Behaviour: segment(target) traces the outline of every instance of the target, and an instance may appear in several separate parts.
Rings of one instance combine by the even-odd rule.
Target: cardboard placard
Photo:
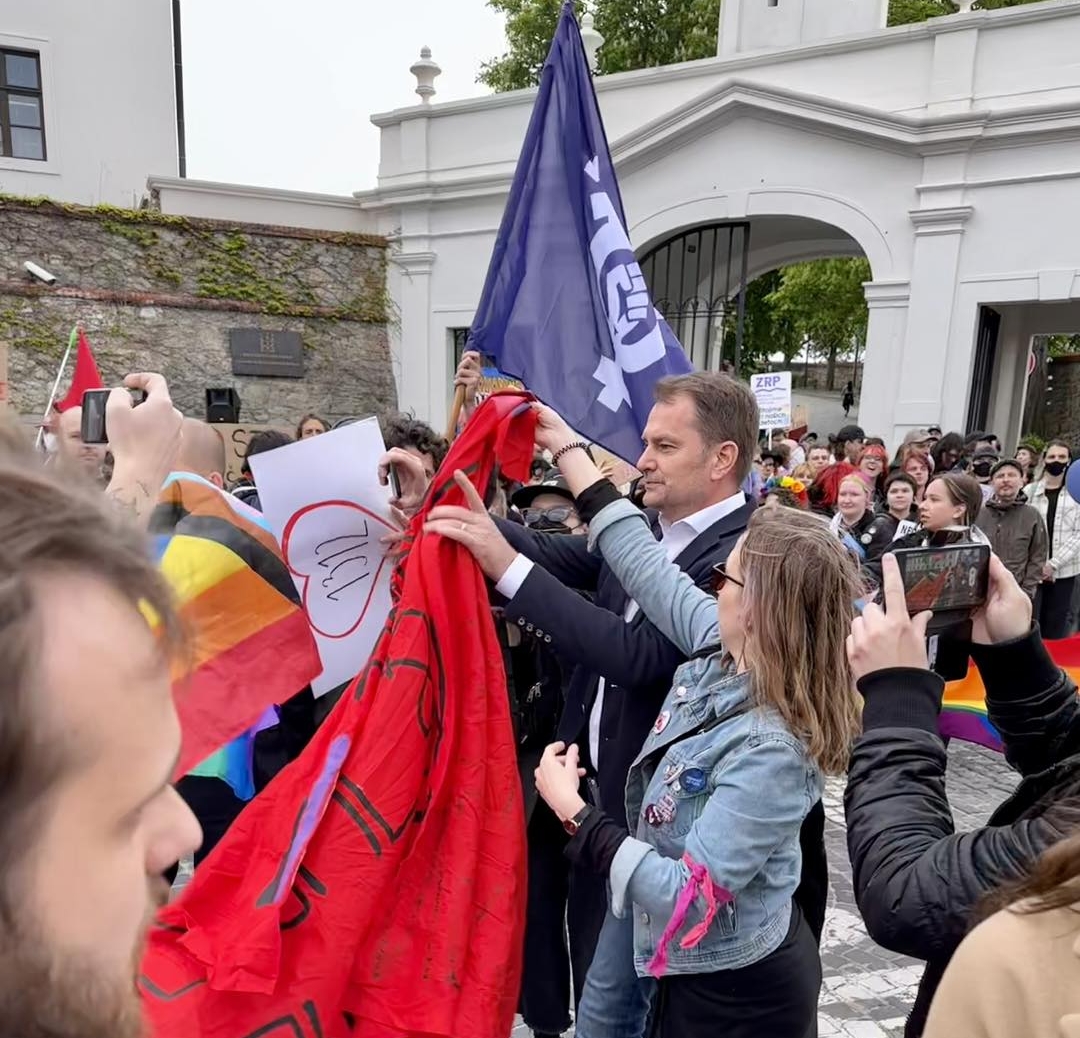
[[[324,671],[311,683],[315,695],[322,695],[362,672],[385,623],[391,606],[390,577],[393,562],[380,538],[395,527],[390,514],[390,489],[378,483],[377,464],[385,448],[377,419],[371,418],[252,457],[251,463],[264,513],[278,540],[318,644]]]
[[[792,372],[772,372],[752,375],[750,385],[758,404],[760,413],[760,428],[766,430],[782,429],[786,430],[792,426]]]
[[[237,424],[223,423],[211,423],[211,427],[222,436],[226,449],[226,467],[225,478],[227,486],[231,486],[241,478],[241,467],[251,436],[260,431],[276,430],[291,435],[293,431],[277,425],[252,423]]]

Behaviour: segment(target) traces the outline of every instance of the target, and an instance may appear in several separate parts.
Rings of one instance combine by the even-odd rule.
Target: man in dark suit
[[[573,669],[557,739],[579,745],[605,812],[624,819],[624,788],[629,767],[642,746],[684,656],[640,613],[598,554],[589,552],[583,538],[549,538],[512,524],[476,514],[449,535],[467,545],[505,600],[504,617],[545,642]],[[656,513],[655,531],[671,558],[702,588],[709,584],[713,567],[727,558],[755,509],[739,488],[749,472],[758,433],[758,407],[748,387],[724,374],[703,372],[661,380],[643,437],[645,449],[636,465],[643,474],[644,506]],[[568,919],[576,996],[580,995],[608,905],[603,879],[577,870],[572,875]],[[625,961],[594,964],[612,992],[610,1002],[624,1007],[629,1016],[644,1018],[628,940]],[[577,590],[591,592],[593,601],[582,599]]]

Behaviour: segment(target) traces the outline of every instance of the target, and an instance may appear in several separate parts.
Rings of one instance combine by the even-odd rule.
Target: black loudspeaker
[[[240,420],[241,403],[237,391],[231,387],[226,388],[207,388],[205,392],[206,398],[206,422],[211,423],[221,423],[238,424]]]

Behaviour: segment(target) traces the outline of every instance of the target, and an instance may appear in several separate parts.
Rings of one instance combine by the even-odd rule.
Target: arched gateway
[[[717,58],[597,78],[596,83],[635,247],[697,363],[708,366],[717,322],[731,322],[731,274],[725,249],[746,250],[733,274],[739,283],[784,263],[824,256],[865,254],[873,274],[865,289],[870,310],[861,407],[880,433],[897,441],[910,428],[936,424],[957,429],[975,422],[1014,442],[1020,428],[1031,337],[1080,308],[1080,163],[1076,159],[1080,128],[1080,0],[1056,0],[938,18],[913,26],[884,29],[886,0],[724,0]],[[426,104],[373,117],[382,132],[380,186],[357,197],[398,245],[390,281],[400,315],[396,358],[401,404],[436,417],[445,413],[455,334],[471,322],[534,96],[523,91],[439,105]],[[687,266],[715,248],[724,257],[707,276]],[[657,280],[668,261],[673,265],[667,288]]]

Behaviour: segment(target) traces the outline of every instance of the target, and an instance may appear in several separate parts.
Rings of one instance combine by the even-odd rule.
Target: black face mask
[[[1061,475],[1068,469],[1068,464],[1059,461],[1047,462],[1044,467],[1045,472],[1051,476],[1056,477]]]
[[[986,462],[976,462],[973,466],[972,470],[976,476],[983,477],[989,476],[992,467],[992,463]]]
[[[570,527],[563,523],[553,522],[544,517],[538,521],[528,525],[529,529],[552,534],[570,534],[573,532]]]

